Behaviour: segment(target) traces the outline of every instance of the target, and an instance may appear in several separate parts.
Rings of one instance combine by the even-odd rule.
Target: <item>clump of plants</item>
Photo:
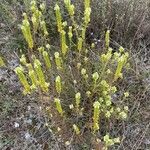
[[[36,93],[39,95],[40,103],[44,104],[42,108],[44,112],[46,112],[52,123],[50,124],[46,124],[49,129],[57,135],[66,146],[77,143],[81,145],[88,139],[93,148],[98,144],[101,144],[103,149],[106,150],[113,145],[120,142],[120,137],[113,137],[109,134],[110,128],[109,124],[114,120],[127,119],[128,107],[123,105],[121,101],[122,101],[129,96],[128,92],[125,93],[116,98],[114,95],[120,90],[116,87],[118,80],[123,79],[123,69],[128,66],[128,59],[129,55],[121,46],[115,53],[110,46],[110,32],[108,29],[105,36],[105,47],[99,50],[96,49],[94,43],[89,46],[86,42],[86,32],[90,22],[91,14],[90,0],[83,0],[84,4],[83,17],[79,25],[76,21],[75,17],[76,9],[70,0],[64,0],[65,11],[68,13],[68,17],[64,19],[61,14],[61,8],[57,3],[54,8],[56,16],[56,21],[59,38],[55,45],[50,40],[50,35],[48,31],[46,21],[44,15],[46,12],[46,7],[44,3],[38,6],[35,1],[31,1],[31,7],[30,12],[22,14],[24,18],[20,26],[24,37],[28,46],[28,53],[21,56],[20,61],[21,64],[15,70],[23,87],[23,94],[27,95],[28,94]],[[47,100],[45,105],[45,96]]]

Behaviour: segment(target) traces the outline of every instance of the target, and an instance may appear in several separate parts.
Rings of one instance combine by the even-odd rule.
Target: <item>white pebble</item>
[[[19,123],[15,122],[14,125],[15,128],[18,128],[20,126]]]
[[[25,134],[25,139],[28,140],[32,137],[31,136],[28,132],[26,133]]]

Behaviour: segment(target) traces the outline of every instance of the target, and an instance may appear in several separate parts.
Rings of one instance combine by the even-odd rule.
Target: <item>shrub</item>
[[[129,96],[128,92],[122,94],[118,97],[114,97],[119,91],[117,84],[118,80],[123,79],[123,71],[125,67],[128,67],[128,54],[122,46],[114,53],[112,48],[110,46],[110,30],[107,31],[105,37],[105,47],[100,50],[95,48],[94,42],[90,45],[86,43],[86,33],[90,20],[91,11],[90,0],[84,0],[84,9],[83,18],[78,25],[75,16],[76,11],[74,5],[68,0],[64,0],[65,11],[70,17],[70,19],[65,20],[61,13],[61,9],[57,3],[55,6],[54,11],[55,11],[58,34],[59,39],[55,45],[51,43],[44,14],[46,5],[43,3],[38,7],[35,1],[31,1],[31,8],[29,14],[23,13],[24,18],[22,22],[21,29],[24,37],[28,45],[28,53],[21,56],[20,63],[22,64],[16,68],[15,71],[19,78],[19,79],[23,86],[23,93],[26,94],[36,93],[38,96],[43,107],[43,111],[46,112],[53,125],[50,129],[50,124],[46,124],[48,128],[58,136],[67,145],[65,146],[75,143],[82,144],[87,139],[93,147],[99,144],[104,145],[101,147],[105,150],[110,146],[120,142],[120,137],[110,138],[109,131],[111,128],[109,124],[115,120],[123,119],[127,119],[128,107],[123,105],[122,102]],[[44,106],[44,97],[48,97],[48,101]]]

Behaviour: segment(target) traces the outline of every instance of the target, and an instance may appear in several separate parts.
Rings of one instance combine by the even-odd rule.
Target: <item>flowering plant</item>
[[[75,19],[75,7],[70,0],[64,0],[64,4],[68,13],[70,18],[69,21],[64,20],[61,13],[61,9],[57,3],[54,9],[56,16],[56,21],[58,32],[60,39],[56,46],[49,42],[49,33],[47,27],[46,20],[44,20],[44,14],[46,7],[44,3],[38,8],[35,1],[31,1],[31,18],[25,13],[23,14],[24,18],[21,27],[23,35],[28,45],[28,54],[22,56],[20,60],[21,65],[15,69],[15,71],[24,89],[23,94],[30,94],[34,92],[39,93],[40,101],[42,101],[42,95],[46,95],[49,99],[48,105],[43,107],[43,109],[54,124],[50,131],[55,131],[55,134],[61,136],[62,141],[68,145],[73,141],[83,142],[87,131],[90,136],[92,145],[94,143],[92,139],[97,142],[103,143],[103,149],[106,149],[116,143],[119,143],[119,138],[111,139],[107,133],[108,120],[110,122],[115,119],[127,119],[128,108],[127,106],[123,106],[118,103],[114,103],[113,97],[118,91],[116,84],[118,80],[123,78],[123,70],[128,64],[128,59],[129,55],[122,46],[114,53],[112,48],[110,46],[110,30],[107,31],[105,37],[105,46],[102,51],[96,51],[94,44],[90,45],[86,42],[86,31],[90,22],[91,11],[90,0],[84,0],[84,8],[83,21],[78,25]],[[127,92],[119,98],[122,99],[126,98],[130,95]],[[72,140],[72,136],[77,137]],[[103,131],[106,134],[102,134],[102,129]],[[58,49],[59,42],[60,44]]]

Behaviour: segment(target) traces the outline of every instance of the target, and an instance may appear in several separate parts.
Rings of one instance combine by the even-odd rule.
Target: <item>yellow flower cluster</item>
[[[64,0],[65,5],[67,9],[70,16],[73,16],[74,14],[74,5],[70,3],[72,2],[69,0]]]
[[[61,80],[60,76],[57,76],[55,80],[55,86],[57,93],[59,93],[60,94],[62,90],[61,81]]]
[[[57,23],[58,31],[59,32],[61,33],[62,29],[62,18],[60,10],[60,6],[59,8],[58,4],[56,4],[54,9],[55,11]]]
[[[20,60],[22,66],[17,67],[15,71],[18,76],[20,81],[24,88],[24,94],[29,94],[33,91],[39,92],[41,94],[51,95],[55,109],[53,113],[50,106],[47,112],[50,114],[51,120],[56,119],[52,117],[60,115],[60,121],[69,125],[71,132],[74,131],[75,135],[81,136],[82,126],[87,127],[88,124],[93,125],[87,128],[92,128],[94,137],[99,130],[100,132],[100,125],[101,119],[105,118],[107,121],[113,117],[117,119],[127,119],[128,107],[116,102],[120,98],[124,99],[128,97],[130,93],[126,92],[118,96],[116,92],[120,89],[115,84],[118,79],[122,77],[122,73],[125,66],[126,66],[129,54],[125,52],[124,48],[120,47],[115,53],[110,46],[110,30],[107,31],[105,35],[105,47],[102,51],[106,52],[100,55],[96,55],[100,52],[98,50],[95,54],[94,50],[97,46],[93,43],[89,45],[86,42],[86,31],[90,22],[91,9],[90,4],[90,0],[84,0],[84,6],[83,21],[78,25],[75,20],[75,9],[73,4],[71,4],[71,0],[64,0],[64,3],[70,17],[67,21],[63,20],[59,5],[57,3],[54,9],[55,11],[57,26],[60,38],[60,48],[55,45],[49,45],[47,42],[49,41],[48,36],[48,32],[46,26],[46,22],[42,13],[44,13],[46,8],[45,3],[41,4],[39,10],[35,1],[31,1],[31,18],[28,19],[27,15],[25,13],[21,29],[30,49],[32,49],[34,44],[34,49],[38,49],[31,56],[27,55],[28,58],[23,54]],[[107,133],[104,137],[103,142],[105,146],[105,150],[112,145],[119,142],[119,138],[111,139]],[[59,134],[63,133],[63,128],[59,124],[55,127]],[[69,145],[71,140],[67,139],[66,145]],[[31,27],[29,21],[29,20],[33,21]],[[42,33],[38,38],[37,40],[38,33]],[[84,118],[82,123],[80,117]],[[33,43],[32,34],[34,38],[34,42]],[[50,83],[46,82],[48,79]],[[30,32],[33,31],[33,34]]]
[[[26,13],[24,13],[23,16],[24,16],[24,20],[22,22],[21,29],[25,39],[27,42],[30,49],[34,48],[33,47],[33,40],[30,27],[30,24],[27,17]]]
[[[60,115],[63,116],[63,112],[61,104],[60,99],[56,98],[54,100],[56,104],[56,108]]]
[[[25,75],[22,67],[17,67],[15,70],[15,71],[18,76],[20,81],[24,87],[24,94],[26,94],[30,93],[31,89],[30,91],[30,85],[28,83],[27,79]]]
[[[99,122],[100,108],[100,104],[97,100],[96,103],[95,101],[93,105],[94,109],[93,122],[93,130],[95,134],[95,131],[99,130]]]
[[[66,32],[63,30],[62,29],[61,36],[61,47],[63,56],[65,56],[67,52],[68,48],[67,44],[66,43]]]

